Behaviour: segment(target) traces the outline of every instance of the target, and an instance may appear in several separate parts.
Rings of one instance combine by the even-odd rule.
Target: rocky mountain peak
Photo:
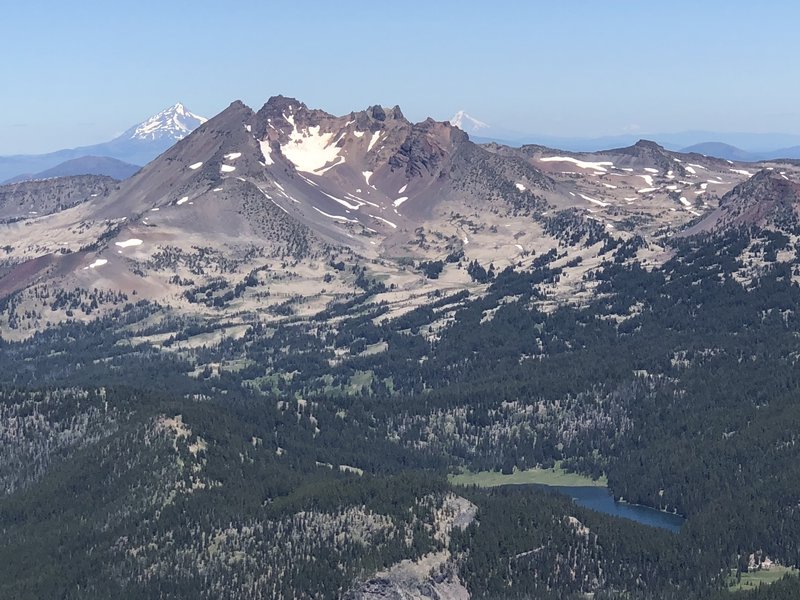
[[[794,228],[798,223],[800,211],[800,185],[774,169],[762,169],[747,180],[734,187],[721,198],[719,208],[709,217],[706,229],[720,230],[729,228],[754,226],[761,227]]]
[[[643,139],[639,139],[633,147],[644,150],[657,151],[663,151],[664,148],[654,141]]]
[[[307,106],[302,102],[294,98],[281,95],[277,95],[269,98],[267,102],[265,103],[264,108],[268,108],[273,111],[287,111],[291,112],[297,110],[302,110],[307,109]]]
[[[640,139],[634,145],[624,148],[617,149],[612,151],[615,154],[625,154],[642,158],[662,155],[667,151],[656,142],[650,140]]]
[[[800,186],[796,183],[791,181],[773,169],[761,169],[746,181],[740,184],[724,195],[720,202],[721,207],[731,206],[741,199],[753,204],[765,201],[787,204],[797,204],[800,200]]]
[[[177,141],[185,137],[202,124],[206,122],[206,118],[190,112],[182,103],[178,102],[128,130],[122,137],[137,140],[150,140],[169,139]]]
[[[405,121],[405,118],[399,106],[396,105],[388,110],[379,105],[375,105],[368,108],[366,112],[370,117],[376,121],[383,122],[387,120],[400,120]]]
[[[479,130],[489,129],[489,125],[475,118],[468,114],[463,110],[458,110],[450,120],[450,124],[464,131],[474,133],[481,131]]]

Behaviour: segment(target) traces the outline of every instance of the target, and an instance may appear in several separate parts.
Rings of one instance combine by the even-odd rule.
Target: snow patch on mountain
[[[606,207],[610,205],[609,204],[605,202],[595,199],[581,193],[579,195],[585,200],[602,207]]]
[[[450,120],[450,124],[463,130],[468,132],[475,132],[484,129],[488,129],[490,126],[486,123],[474,118],[462,110],[458,110]]]
[[[338,221],[354,223],[358,223],[358,220],[348,218],[343,216],[330,214],[323,211],[312,205],[312,208],[321,214],[325,216]]]
[[[367,151],[369,152],[377,142],[380,136],[380,131],[377,131],[373,133],[373,134],[368,145]]]
[[[271,151],[272,151],[269,140],[264,140],[259,142],[260,147],[264,160],[265,166],[270,166],[274,164],[274,161],[271,156]]]
[[[369,216],[385,223],[392,227],[394,229],[398,228],[396,224],[382,217],[375,215],[370,214]]]
[[[183,104],[178,103],[173,106],[163,110],[135,127],[128,137],[132,139],[145,140],[152,140],[167,138],[177,141],[187,136],[195,129],[207,121],[207,119],[188,111]]]
[[[331,199],[340,204],[349,210],[358,210],[364,204],[360,202],[356,203],[358,204],[353,204],[347,201],[334,196],[323,191],[321,193]]]
[[[648,186],[653,186],[653,179],[651,175],[637,175],[637,176],[642,178]]]
[[[584,161],[570,157],[555,156],[553,157],[543,157],[539,159],[542,162],[568,162],[573,164],[582,169],[591,169],[603,173],[607,172],[607,167],[612,167],[614,166],[613,162],[605,161],[592,162],[588,161]]]
[[[116,246],[123,248],[138,246],[142,244],[143,240],[137,238],[133,238],[124,241],[116,242],[115,243]]]
[[[332,142],[333,133],[320,133],[320,126],[313,126],[301,131],[297,127],[292,116],[285,117],[292,126],[292,130],[289,135],[289,141],[281,146],[281,152],[295,167],[297,171],[313,174],[322,174],[334,166],[345,162],[345,158],[339,154],[341,149]]]
[[[84,267],[84,270],[90,269],[94,269],[97,267],[102,266],[108,263],[107,259],[98,258],[92,263],[86,267]]]

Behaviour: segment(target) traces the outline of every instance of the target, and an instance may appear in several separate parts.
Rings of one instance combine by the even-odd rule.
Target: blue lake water
[[[583,487],[553,486],[534,484],[530,487],[552,490],[570,496],[577,505],[607,514],[631,520],[645,525],[668,530],[677,533],[685,521],[683,517],[643,506],[618,502],[615,501],[610,491],[604,487]]]

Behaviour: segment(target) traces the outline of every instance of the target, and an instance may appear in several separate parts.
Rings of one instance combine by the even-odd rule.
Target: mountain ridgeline
[[[148,163],[207,120],[192,113],[181,103],[177,103],[127,130],[108,142],[87,146],[61,150],[39,155],[24,155],[0,156],[0,182],[11,183],[27,180],[69,175],[105,175],[122,179],[135,173],[140,165]]]
[[[800,443],[796,339],[800,301],[799,167],[790,162],[743,163],[669,151],[650,141],[596,153],[475,143],[453,123],[407,121],[400,108],[374,106],[338,117],[278,95],[256,111],[236,101],[122,182],[100,177],[70,177],[0,186],[0,349],[0,598],[486,598],[689,600],[775,599],[800,595]],[[608,487],[615,498],[686,517],[677,534],[589,510],[545,488],[522,486],[487,488],[456,485],[453,475],[470,474],[479,482],[566,472]]]

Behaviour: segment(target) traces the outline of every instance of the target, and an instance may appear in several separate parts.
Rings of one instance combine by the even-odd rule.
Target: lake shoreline
[[[473,485],[486,488],[510,486],[528,486],[559,493],[570,496],[577,505],[606,514],[634,521],[647,526],[655,527],[677,533],[685,522],[687,518],[676,513],[648,506],[615,499],[604,477],[596,480],[579,474],[566,472],[558,464],[553,469],[532,469],[505,474],[492,471],[462,473],[448,476],[448,481],[454,485]]]

